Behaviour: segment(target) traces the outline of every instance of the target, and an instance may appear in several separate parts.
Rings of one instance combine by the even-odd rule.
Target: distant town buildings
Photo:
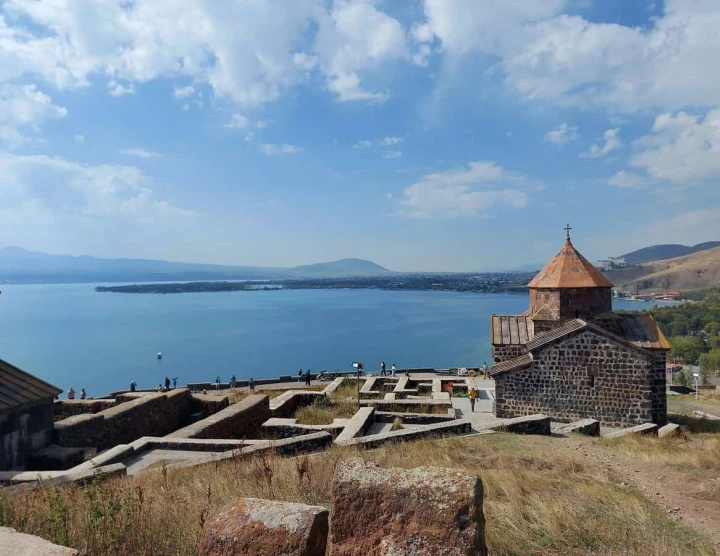
[[[597,266],[602,270],[612,270],[616,269],[625,268],[628,266],[624,257],[611,257],[607,259],[599,260]]]

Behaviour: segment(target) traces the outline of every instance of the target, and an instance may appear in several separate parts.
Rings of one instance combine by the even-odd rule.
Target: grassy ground
[[[711,390],[709,391],[701,391],[697,400],[695,394],[679,395],[671,395],[667,397],[668,403],[668,412],[678,414],[691,414],[695,410],[701,410],[715,415],[720,416],[720,390]]]
[[[348,400],[333,401],[322,398],[310,405],[299,409],[295,413],[295,417],[300,424],[313,425],[322,425],[331,424],[335,418],[350,418],[357,412],[358,408],[356,402]]]
[[[592,460],[557,450],[553,438],[538,445],[532,438],[507,434],[458,438],[430,439],[388,446],[359,454],[384,466],[413,467],[428,465],[468,470],[481,476],[485,487],[486,536],[491,555],[628,554],[713,554],[710,544],[696,533],[672,522],[662,512],[626,486],[620,484],[608,470]],[[332,473],[338,460],[358,455],[357,449],[337,448],[310,457],[286,458],[258,456],[190,469],[169,470],[162,468],[133,479],[119,478],[86,487],[70,486],[59,489],[42,489],[0,499],[0,523],[84,550],[88,556],[111,554],[146,555],[195,555],[201,526],[214,509],[238,497],[257,497],[329,505]]]
[[[293,388],[282,389],[279,388],[275,389],[269,389],[261,390],[257,389],[253,394],[266,395],[271,399],[283,394],[288,390],[292,390]],[[229,394],[229,402],[232,404],[239,402],[252,394],[249,390],[238,390]],[[301,388],[305,391],[322,391],[325,387],[325,385],[318,385],[316,386],[312,386]]]
[[[675,437],[656,438],[635,435],[616,439],[599,439],[600,446],[629,455],[641,460],[666,465],[686,472],[699,471],[710,471],[714,473],[720,473],[720,434],[694,434]]]

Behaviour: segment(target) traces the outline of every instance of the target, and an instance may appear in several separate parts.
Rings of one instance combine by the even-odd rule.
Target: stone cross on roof
[[[568,223],[564,229],[565,229],[566,233],[566,236],[569,240],[570,236],[569,233],[572,229]]]

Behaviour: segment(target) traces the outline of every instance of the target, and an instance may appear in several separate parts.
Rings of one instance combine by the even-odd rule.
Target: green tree
[[[719,323],[715,321],[711,321],[704,326],[704,331],[711,336],[717,336],[720,331],[720,323]]]
[[[680,385],[687,387],[689,386],[689,381],[688,374],[685,369],[683,369],[677,373],[676,380]]]
[[[671,356],[682,358],[685,363],[693,364],[697,361],[701,354],[705,352],[706,350],[704,343],[699,337],[693,336],[675,336],[670,338],[671,348]]]
[[[714,349],[707,353],[700,355],[699,360],[699,371],[701,384],[705,386],[710,385],[710,379],[714,376],[716,371],[720,368],[720,349]]]

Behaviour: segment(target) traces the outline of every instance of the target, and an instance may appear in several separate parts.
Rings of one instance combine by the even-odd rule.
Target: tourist
[[[253,378],[250,378],[248,385],[250,392],[254,393],[255,391],[255,384]]]
[[[477,396],[477,390],[474,388],[470,388],[469,395],[470,402],[471,406],[471,412],[474,412],[475,403]]]
[[[482,370],[483,372],[483,377],[487,379],[488,377],[488,367],[487,362],[484,362]]]
[[[132,380],[130,384],[130,390],[131,392],[135,392],[136,391],[136,387],[137,385],[136,381]]]
[[[165,390],[168,391],[169,391],[170,387],[170,381],[169,377],[166,376],[165,379]]]
[[[306,386],[310,386],[311,382],[311,373],[310,369],[308,369],[305,375],[305,384]]]
[[[298,383],[300,383],[302,378],[303,372],[301,368],[298,370],[297,377]]]
[[[86,392],[84,388],[81,388],[80,398],[81,400],[85,400],[87,396],[86,397]]]
[[[391,376],[394,377],[397,370],[396,364],[395,366],[394,362],[391,366]]]
[[[177,377],[173,377],[172,380],[173,385],[173,389],[175,389],[177,384]]]
[[[75,392],[73,388],[71,387],[68,392],[68,399],[70,400],[74,400],[75,398]]]
[[[236,377],[234,374],[231,376],[230,383],[231,391],[235,391],[236,383]]]
[[[220,375],[216,376],[215,382],[216,390],[219,390],[220,388],[220,386],[221,380],[219,376]]]
[[[203,395],[207,395],[207,390],[205,389],[203,389],[202,392]]]
[[[162,391],[162,384],[158,384],[157,388],[156,386],[156,391],[159,393],[163,392]]]
[[[387,376],[386,373],[386,365],[384,361],[382,361],[381,364],[381,369],[380,376],[384,377]]]

